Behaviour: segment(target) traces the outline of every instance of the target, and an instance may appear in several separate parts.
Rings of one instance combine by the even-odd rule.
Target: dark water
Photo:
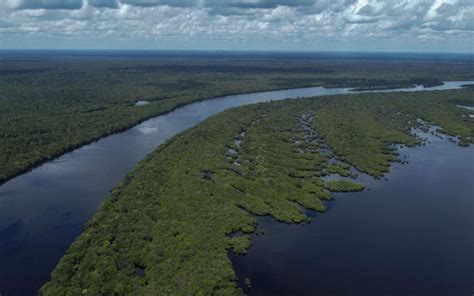
[[[49,279],[49,274],[70,244],[81,232],[83,226],[92,215],[111,189],[142,159],[159,145],[174,135],[195,125],[205,119],[228,108],[253,103],[288,98],[346,93],[348,89],[326,89],[318,87],[230,96],[208,100],[187,105],[167,114],[147,121],[125,132],[113,135],[64,155],[8,182],[0,187],[0,292],[1,296],[20,295],[35,295],[40,287]],[[429,89],[457,88],[467,82],[448,82],[443,86]],[[348,246],[340,245],[347,251],[354,252]],[[461,172],[467,175],[469,171],[457,168]],[[469,209],[470,204],[463,203],[464,209]],[[445,205],[448,209],[450,205],[447,197]],[[355,207],[352,213],[359,213]],[[466,155],[461,158],[466,162]]]
[[[264,235],[254,236],[254,244],[246,256],[231,256],[239,279],[251,278],[252,288],[246,291],[250,295],[472,295],[474,288],[474,147],[462,148],[444,138],[424,134],[431,142],[424,147],[399,149],[402,155],[408,155],[409,164],[395,164],[386,180],[378,181],[362,176],[362,181],[371,191],[335,194],[335,201],[328,203],[330,209],[324,214],[311,213],[312,223],[302,225],[290,225],[279,223],[268,217],[262,218],[258,232],[263,231]]]

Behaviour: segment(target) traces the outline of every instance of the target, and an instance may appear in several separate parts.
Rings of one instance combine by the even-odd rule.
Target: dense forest
[[[414,127],[424,129],[432,125],[438,125],[441,132],[460,145],[474,144],[474,121],[469,110],[456,106],[460,104],[474,106],[474,89],[444,91],[340,95],[263,103],[231,109],[212,117],[168,141],[145,159],[112,191],[99,210],[87,225],[82,235],[73,243],[52,274],[51,280],[41,290],[41,295],[109,295],[214,294],[225,295],[240,294],[228,252],[245,253],[251,245],[250,233],[255,232],[258,215],[269,215],[280,221],[288,223],[303,223],[309,220],[307,209],[323,212],[332,198],[331,192],[364,190],[364,184],[357,184],[357,174],[366,173],[376,178],[382,177],[390,168],[392,162],[401,161],[395,144],[410,146],[423,145],[424,140],[412,133]],[[330,180],[325,176],[337,176]]]
[[[442,80],[465,80],[474,79],[473,60],[450,60],[444,61],[425,59],[389,59],[369,57],[352,58],[313,56],[304,55],[298,58],[283,56],[240,54],[236,55],[224,54],[211,57],[195,55],[110,55],[71,53],[7,53],[0,53],[0,183],[40,163],[86,143],[130,127],[139,122],[193,101],[228,94],[310,86],[343,87],[353,87],[360,90],[401,87],[408,87],[418,83],[428,86],[440,84]],[[136,108],[135,102],[146,99],[153,103]]]

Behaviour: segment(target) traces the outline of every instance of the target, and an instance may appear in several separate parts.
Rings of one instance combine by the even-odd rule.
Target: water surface
[[[139,100],[141,101],[137,101],[135,104],[135,106],[144,106],[150,104],[150,102],[145,100]]]
[[[91,217],[111,189],[142,159],[159,145],[174,135],[197,124],[210,116],[232,107],[254,103],[280,99],[348,93],[347,88],[331,89],[313,87],[297,89],[227,96],[189,104],[169,113],[146,121],[125,132],[110,136],[66,154],[10,181],[0,187],[0,294],[8,296],[15,295],[35,295],[40,287],[48,280],[51,272],[72,241],[80,234],[84,225]],[[448,82],[442,86],[429,88],[429,90],[456,88],[468,82]],[[419,87],[406,90],[411,91],[424,89]]]
[[[243,288],[243,278],[251,278],[252,288],[245,291],[250,295],[471,295],[474,290],[474,147],[462,148],[444,137],[423,133],[423,137],[430,141],[426,146],[399,149],[401,156],[407,155],[408,164],[394,164],[386,180],[375,180],[362,175],[361,182],[368,186],[369,191],[334,194],[335,201],[328,202],[329,210],[321,215],[309,211],[312,220],[311,224],[293,225],[279,223],[270,217],[260,218],[257,235],[253,235],[254,244],[245,256],[230,255]]]

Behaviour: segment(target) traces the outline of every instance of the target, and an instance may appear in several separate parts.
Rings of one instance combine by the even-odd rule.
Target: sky
[[[414,52],[447,52],[474,53],[474,0],[255,0],[15,0],[0,0],[0,48],[7,49],[169,49],[202,50],[351,51]]]

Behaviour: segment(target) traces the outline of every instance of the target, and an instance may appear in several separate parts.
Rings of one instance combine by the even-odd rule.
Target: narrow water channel
[[[146,121],[124,132],[110,136],[66,154],[43,165],[0,186],[0,294],[4,296],[25,295],[35,295],[40,287],[48,280],[51,272],[72,241],[80,234],[85,223],[89,220],[108,193],[140,160],[169,138],[228,108],[254,103],[291,98],[349,93],[348,89],[327,89],[319,87],[286,90],[227,96],[198,102],[184,106],[172,112]],[[454,89],[471,82],[447,82],[442,86],[425,89],[421,87],[401,90],[404,91]],[[352,210],[355,216],[362,204],[357,201],[357,207]],[[353,252],[351,246],[341,245],[347,252]],[[448,209],[451,204],[447,195],[445,204]],[[472,209],[472,202],[465,207]],[[444,219],[441,211],[439,219]],[[402,217],[403,222],[409,217]]]

